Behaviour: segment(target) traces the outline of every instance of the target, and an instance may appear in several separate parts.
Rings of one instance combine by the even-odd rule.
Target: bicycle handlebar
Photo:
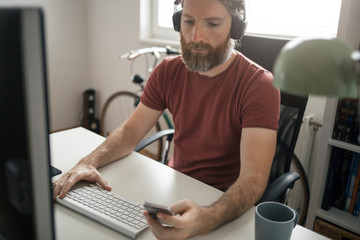
[[[139,49],[131,51],[122,55],[121,56],[122,59],[126,59],[130,60],[130,61],[135,59],[141,55],[149,53],[152,53],[158,60],[160,57],[160,53],[165,53],[168,55],[177,55],[181,53],[176,49],[169,46],[165,46],[167,47],[152,47]]]

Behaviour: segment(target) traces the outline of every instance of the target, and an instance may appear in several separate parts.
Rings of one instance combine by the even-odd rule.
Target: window
[[[175,10],[179,10],[181,7],[180,5],[175,7],[174,2],[173,0],[151,0],[153,1],[151,13],[152,17],[152,33],[153,37],[158,38],[162,38],[166,39],[175,40],[179,39],[179,33],[178,33],[173,30],[172,17],[173,14]]]
[[[246,3],[248,23],[248,27],[247,32],[251,34],[260,35],[293,37],[306,36],[336,36],[338,25],[341,6],[341,0],[271,0],[247,0]]]
[[[246,0],[246,5],[248,25],[246,34],[279,37],[285,37],[289,38],[303,36],[336,36],[338,26],[341,4],[341,0]],[[172,21],[172,16],[174,12],[173,0],[142,0],[142,7],[144,10],[145,4],[148,12],[148,19],[141,22],[148,25],[146,34],[142,34],[142,38],[162,39],[168,41],[178,41],[180,35],[173,30]]]

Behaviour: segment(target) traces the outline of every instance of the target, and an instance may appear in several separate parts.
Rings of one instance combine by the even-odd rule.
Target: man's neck
[[[232,49],[229,55],[231,56],[223,63],[213,68],[208,71],[204,72],[199,72],[200,75],[208,77],[212,77],[217,75],[221,73],[222,72],[227,69],[227,68],[230,64],[234,58],[236,54],[234,49]]]

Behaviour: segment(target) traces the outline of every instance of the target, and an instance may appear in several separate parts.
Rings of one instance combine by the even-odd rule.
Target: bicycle
[[[112,94],[105,103],[102,109],[100,119],[100,134],[106,137],[111,132],[125,122],[135,109],[140,101],[140,97],[144,89],[145,79],[138,74],[135,74],[132,78],[132,82],[138,86],[139,86],[139,90],[135,92],[127,91],[119,91]],[[145,55],[145,56],[152,55],[154,59],[152,68],[147,68],[147,78],[158,63],[158,61],[161,57],[161,54],[170,55],[178,55],[179,51],[168,46],[166,47],[152,47],[133,50],[120,56],[121,59],[126,59],[131,61],[130,70],[130,75],[132,75],[133,64],[138,57]],[[163,144],[161,140],[156,142],[156,143],[142,151],[143,154],[156,160],[161,161],[161,155],[163,148]],[[159,119],[149,134],[162,130],[161,123],[170,129],[174,128],[171,118],[165,110],[161,119]],[[107,115],[111,114],[117,116],[111,118]]]

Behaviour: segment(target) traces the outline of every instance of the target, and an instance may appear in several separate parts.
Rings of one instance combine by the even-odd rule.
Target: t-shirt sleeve
[[[242,128],[257,127],[266,128],[276,130],[278,129],[278,125],[280,110],[280,91],[272,86],[273,77],[272,73],[268,71],[260,71],[252,77],[254,78],[247,87],[248,88],[243,97],[243,103],[240,107],[240,111],[242,124]]]
[[[164,77],[163,73],[165,69],[165,63],[163,60],[161,63],[156,66],[149,78],[145,86],[143,94],[141,96],[140,100],[143,104],[152,109],[162,111],[166,109],[166,103],[164,93],[164,91],[160,91],[165,88],[163,79]]]

